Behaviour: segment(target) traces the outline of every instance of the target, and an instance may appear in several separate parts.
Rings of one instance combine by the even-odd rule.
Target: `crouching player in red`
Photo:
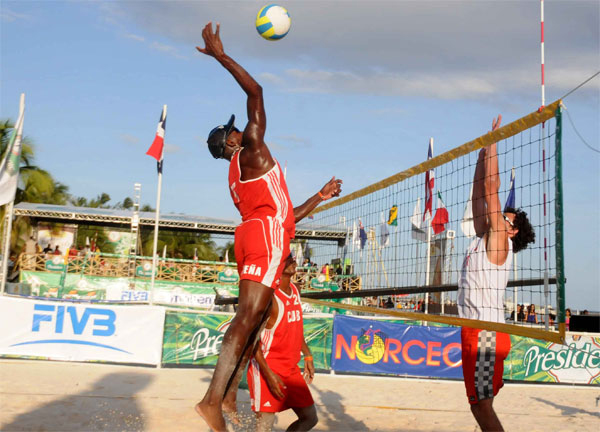
[[[247,376],[252,408],[257,413],[257,432],[270,431],[274,423],[276,413],[292,408],[299,418],[286,429],[290,431],[307,431],[313,428],[318,421],[315,405],[307,384],[312,382],[315,370],[312,356],[304,338],[302,308],[299,291],[290,280],[296,271],[296,263],[291,254],[286,260],[279,287],[274,294],[270,316],[250,363]],[[304,375],[298,365],[301,351],[304,356]]]

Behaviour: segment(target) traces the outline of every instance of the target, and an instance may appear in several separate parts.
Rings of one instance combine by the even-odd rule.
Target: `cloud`
[[[187,59],[189,58],[180,54],[179,55],[177,48],[173,46],[157,42],[152,42],[150,45],[151,48],[158,51],[168,54],[176,58],[181,59]]]
[[[178,153],[181,151],[181,147],[178,145],[167,143],[165,143],[164,148],[164,153],[166,153],[173,154]]]
[[[373,1],[367,2],[331,1],[291,1],[285,3],[292,17],[292,29],[283,41],[265,42],[253,29],[254,18],[262,3],[253,1],[187,2],[121,2],[112,6],[120,10],[112,15],[129,27],[134,26],[175,46],[195,46],[201,42],[201,30],[208,20],[221,23],[221,36],[227,53],[244,64],[250,59],[261,59],[253,71],[262,80],[294,92],[329,93],[386,94],[448,99],[477,99],[510,92],[518,93],[528,86],[539,86],[540,67],[539,2],[531,1],[478,2],[468,1]],[[547,1],[545,7],[546,84],[560,90],[571,88],[599,69],[600,33],[597,23],[600,17],[600,3],[591,1]],[[174,54],[175,48],[164,51]]]
[[[124,37],[140,42],[144,42],[145,40],[145,38],[141,36],[133,34],[127,33],[129,34],[125,34]]]
[[[24,20],[29,21],[33,18],[31,16],[13,11],[9,9],[4,5],[0,12],[0,20],[6,22],[14,22],[20,20]]]
[[[131,145],[135,145],[139,143],[140,141],[141,140],[137,137],[129,134],[124,133],[126,134],[121,134],[119,137],[119,139],[126,143]]]

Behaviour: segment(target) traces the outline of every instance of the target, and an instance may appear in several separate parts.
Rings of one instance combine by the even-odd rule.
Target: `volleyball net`
[[[564,339],[565,281],[563,263],[563,227],[561,156],[561,100],[437,156],[428,153],[428,143],[423,143],[423,154],[429,157],[420,164],[317,208],[304,226],[344,233],[337,243],[299,240],[291,246],[299,259],[300,279],[304,278],[303,299],[319,305],[332,304],[359,312],[377,312],[404,318],[500,331],[559,342]],[[501,182],[499,193],[501,207],[519,208],[526,212],[536,235],[535,242],[513,256],[507,286],[497,316],[503,316],[507,324],[458,318],[458,287],[467,248],[476,240],[472,212],[472,186],[479,150],[497,142],[498,165]]]

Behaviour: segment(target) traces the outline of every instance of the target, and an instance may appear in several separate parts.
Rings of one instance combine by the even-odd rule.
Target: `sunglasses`
[[[503,214],[503,218],[514,230],[515,226],[507,216]]]

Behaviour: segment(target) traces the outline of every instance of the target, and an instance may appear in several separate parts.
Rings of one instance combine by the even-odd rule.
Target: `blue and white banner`
[[[331,366],[335,371],[451,378],[462,378],[460,328],[423,327],[411,326],[337,315],[334,319]]]
[[[162,339],[165,312],[163,307],[112,306],[101,304],[85,304],[69,302],[47,301],[0,297],[0,355],[34,356],[60,360],[79,361],[105,361],[125,363],[157,364],[161,361]]]

